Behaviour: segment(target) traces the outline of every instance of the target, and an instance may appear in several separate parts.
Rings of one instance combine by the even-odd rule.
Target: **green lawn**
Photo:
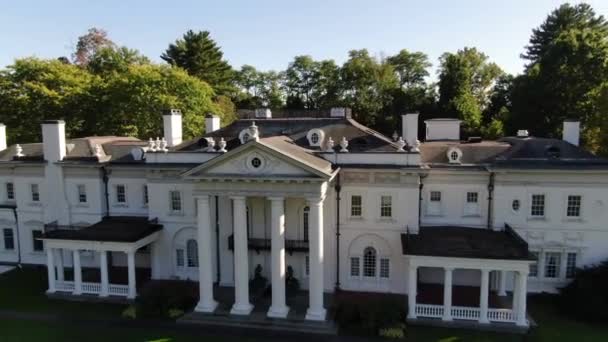
[[[235,336],[220,336],[207,334],[202,327],[200,330],[186,329],[178,326],[170,329],[131,327],[124,325],[107,324],[102,327],[78,324],[70,324],[70,317],[102,319],[107,318],[118,319],[125,306],[108,304],[79,303],[47,299],[44,293],[46,289],[46,274],[44,270],[27,268],[22,270],[15,270],[0,276],[0,310],[12,310],[23,312],[55,314],[65,318],[60,322],[24,321],[13,319],[0,320],[0,342],[24,341],[85,341],[90,342],[105,341],[148,341],[159,340],[175,342],[203,341],[214,342],[235,340]],[[553,299],[548,296],[532,296],[529,300],[530,313],[540,326],[525,336],[463,330],[422,327],[407,327],[407,341],[426,342],[568,342],[600,342],[608,341],[608,326],[593,325],[574,321],[559,314],[555,308]],[[239,337],[240,342],[268,341],[268,338]],[[595,303],[589,305],[601,305]]]

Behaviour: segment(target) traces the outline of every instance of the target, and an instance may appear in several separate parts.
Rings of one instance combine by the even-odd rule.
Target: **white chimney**
[[[42,124],[43,150],[44,159],[50,162],[62,161],[66,154],[65,122],[61,120],[45,120]]]
[[[330,109],[330,117],[343,117],[350,118],[351,116],[351,109],[346,107],[334,107]]]
[[[272,118],[272,113],[270,109],[268,108],[258,108],[260,109],[255,109],[255,117],[258,118],[268,119]]]
[[[0,151],[2,151],[6,149],[7,148],[7,144],[6,127],[4,124],[0,123]]]
[[[167,142],[167,147],[172,147],[178,145],[182,142],[182,115],[180,109],[171,109],[163,113],[163,120],[164,136]]]
[[[220,129],[220,117],[212,114],[207,114],[205,118],[205,131],[206,133],[210,133]]]
[[[574,119],[570,119],[563,122],[563,140],[577,146],[579,145],[580,135],[580,121]]]
[[[408,146],[414,146],[418,137],[418,121],[419,113],[409,113],[402,116],[402,138],[404,139]]]
[[[426,127],[426,141],[441,140],[447,140],[460,141],[460,128],[461,120],[456,119],[444,118],[439,118],[437,119],[431,119],[425,121]]]

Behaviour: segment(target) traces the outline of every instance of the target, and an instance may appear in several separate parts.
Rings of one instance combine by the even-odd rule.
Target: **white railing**
[[[65,292],[72,292],[75,290],[75,286],[73,281],[57,281],[55,285],[56,291]]]
[[[440,318],[442,317],[444,312],[444,308],[442,305],[420,304],[416,304],[416,314],[417,316],[434,318]]]
[[[95,283],[83,282],[82,285],[82,293],[87,294],[99,294],[101,291],[101,284],[99,283]]]
[[[479,320],[480,318],[480,309],[475,307],[468,307],[454,306],[451,311],[453,319],[468,320]]]
[[[129,288],[128,285],[109,284],[109,286],[108,291],[109,295],[122,296],[127,296]]]
[[[515,313],[510,309],[488,309],[488,317],[489,321],[494,322],[504,322],[513,323],[517,321]]]

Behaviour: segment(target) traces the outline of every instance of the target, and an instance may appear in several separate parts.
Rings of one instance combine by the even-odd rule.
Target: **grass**
[[[44,293],[46,289],[46,272],[44,268],[23,268],[0,275],[0,310],[10,310],[22,312],[54,314],[66,319],[59,322],[35,321],[11,319],[0,320],[0,341],[14,342],[47,341],[85,341],[89,342],[124,341],[148,341],[181,342],[199,341],[218,342],[236,340],[236,336],[213,334],[202,328],[187,328],[180,326],[165,329],[155,326],[151,328],[141,326],[133,327],[127,324],[118,326],[101,322],[93,327],[82,324],[70,324],[69,317],[89,319],[119,318],[124,306],[111,304],[87,303],[79,303],[48,299]],[[551,296],[530,296],[529,301],[529,311],[539,325],[526,336],[476,331],[408,326],[406,341],[427,342],[601,342],[608,341],[608,326],[597,325],[576,321],[559,313]],[[269,337],[237,336],[240,342],[269,341]],[[596,302],[588,305],[602,305]]]

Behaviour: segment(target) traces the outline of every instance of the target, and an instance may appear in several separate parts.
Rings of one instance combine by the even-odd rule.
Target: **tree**
[[[589,5],[585,4],[570,5],[564,4],[550,13],[540,27],[534,30],[523,57],[529,61],[525,73],[515,80],[512,95],[513,109],[512,117],[508,124],[508,130],[512,132],[518,129],[526,128],[536,135],[559,137],[563,120],[573,118],[581,120],[583,131],[583,142],[590,150],[598,152],[599,146],[590,143],[601,139],[593,134],[602,134],[598,130],[608,118],[606,112],[601,109],[602,95],[608,81],[608,24],[603,16],[597,15]]]
[[[488,103],[488,99],[494,84],[502,72],[496,64],[488,61],[488,57],[474,48],[465,48],[455,53],[445,53],[440,57],[439,80],[439,101],[438,105],[441,111],[446,115],[463,120],[465,131],[469,134],[476,134],[480,131],[482,120],[482,113]]]
[[[97,50],[97,51],[94,55],[90,56],[89,61],[86,67],[91,73],[101,75],[111,72],[125,72],[130,65],[138,64],[139,65],[149,64],[150,60],[146,57],[141,55],[137,50],[130,49],[126,47],[105,47]]]
[[[260,108],[264,107],[275,108],[281,108],[284,104],[284,95],[282,87],[283,75],[273,71],[265,72],[258,71],[255,67],[248,65],[244,65],[236,73],[235,80],[236,92],[233,96],[236,106],[240,108]]]
[[[196,32],[189,30],[184,34],[182,38],[169,45],[167,49],[161,56],[162,59],[171,65],[180,67],[186,70],[189,74],[198,78],[208,83],[215,91],[217,95],[228,94],[232,91],[232,83],[234,76],[232,68],[223,58],[223,54],[220,48],[210,36],[209,31],[202,31]]]
[[[318,63],[313,60],[311,56],[296,56],[293,62],[290,63],[285,73],[287,94],[288,98],[292,99],[289,103],[301,103],[302,108],[311,109],[315,109],[316,105],[312,96],[313,89],[315,85],[318,72]]]
[[[399,83],[402,88],[408,88],[414,86],[424,86],[425,77],[429,76],[428,70],[432,65],[428,60],[428,56],[421,52],[410,52],[404,48],[397,54],[388,58],[388,63],[392,65],[399,77]]]
[[[87,33],[79,37],[77,42],[76,49],[72,56],[74,64],[82,66],[86,66],[89,62],[92,56],[96,54],[99,49],[106,48],[114,48],[115,44],[107,37],[107,33],[105,30],[93,27],[88,30]]]

